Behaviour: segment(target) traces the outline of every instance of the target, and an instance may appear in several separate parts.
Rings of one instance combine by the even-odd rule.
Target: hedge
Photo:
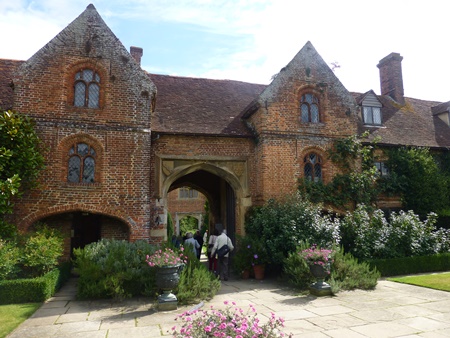
[[[383,277],[412,274],[445,271],[450,271],[450,253],[442,253],[433,255],[386,259],[367,260],[371,267],[376,267],[381,273]]]
[[[5,280],[0,281],[0,304],[15,304],[33,302],[43,302],[49,298],[67,281],[70,276],[71,264],[69,263],[64,263],[58,268],[51,271],[40,277],[27,279]]]

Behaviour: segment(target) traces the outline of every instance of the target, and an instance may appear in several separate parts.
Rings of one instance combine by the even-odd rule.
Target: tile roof
[[[13,104],[13,91],[11,87],[12,81],[12,77],[13,73],[21,63],[25,62],[23,61],[3,59],[0,59],[0,110],[7,110],[12,108]]]
[[[380,101],[383,105],[382,112],[382,117],[383,123],[382,127],[374,127],[360,126],[361,131],[368,130],[372,138],[377,136],[381,137],[380,145],[402,145],[421,146],[433,148],[450,147],[450,127],[443,122],[439,117],[432,115],[432,108],[441,105],[441,102],[421,100],[412,98],[405,98],[406,102],[404,106],[400,106],[388,96],[377,96]],[[360,97],[361,93],[353,93],[354,97]]]
[[[217,135],[247,137],[252,136],[249,130],[241,119],[244,108],[265,89],[266,85],[255,84],[229,80],[218,80],[149,74],[157,89],[156,107],[152,124],[152,130],[158,132],[169,133]]]

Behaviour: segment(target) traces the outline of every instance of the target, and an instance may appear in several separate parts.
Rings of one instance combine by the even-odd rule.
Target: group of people
[[[227,235],[226,230],[223,230],[221,234],[216,229],[213,234],[208,237],[208,230],[206,230],[203,237],[198,229],[195,233],[195,235],[191,232],[187,232],[183,242],[185,246],[190,246],[198,259],[200,259],[203,245],[207,246],[207,254],[209,270],[213,272],[223,280],[227,281],[229,276],[228,273],[229,267],[228,269],[229,252],[222,257],[218,257],[217,251],[225,245],[227,245],[230,251],[235,250],[231,240]],[[172,241],[175,247],[179,247],[180,244],[175,234],[174,236],[173,234]]]

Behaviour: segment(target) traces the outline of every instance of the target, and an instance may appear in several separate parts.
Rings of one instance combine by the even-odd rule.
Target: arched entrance
[[[68,259],[73,256],[73,250],[76,248],[82,248],[88,244],[99,241],[101,239],[106,239],[129,240],[130,232],[128,225],[119,219],[104,214],[81,211],[72,211],[53,215],[42,218],[37,222],[44,223],[50,227],[59,230],[63,235],[65,239],[64,244],[64,258]]]
[[[158,201],[163,210],[160,210],[167,215],[167,196],[168,192],[181,187],[189,187],[197,190],[203,194],[208,200],[210,209],[208,227],[211,232],[216,228],[220,231],[225,228],[231,239],[235,242],[235,235],[243,233],[244,216],[247,208],[251,206],[251,200],[247,183],[247,162],[244,160],[204,160],[200,161],[190,160],[175,160],[167,158],[160,158],[159,175],[157,175],[157,181],[159,188],[158,192],[160,197]]]

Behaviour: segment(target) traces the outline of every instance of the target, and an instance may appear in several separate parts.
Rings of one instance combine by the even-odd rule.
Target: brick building
[[[179,77],[146,73],[140,66],[143,50],[134,46],[128,51],[104,22],[92,4],[84,12],[27,61],[0,60],[0,108],[15,110],[35,118],[38,132],[47,148],[45,169],[40,178],[40,187],[27,193],[16,205],[12,221],[25,231],[38,221],[43,221],[62,230],[67,235],[66,254],[73,248],[103,238],[114,238],[131,240],[146,239],[156,243],[165,239],[169,193],[181,187],[189,187],[202,193],[211,205],[210,225],[220,224],[228,229],[228,234],[242,233],[245,214],[250,207],[295,191],[299,178],[308,177],[315,181],[329,182],[337,170],[324,154],[334,140],[368,130],[372,136],[380,136],[382,146],[416,145],[439,149],[450,148],[449,117],[450,103],[433,102],[404,97],[400,55],[394,52],[380,61],[381,96],[369,90],[365,93],[350,93],[341,83],[310,42],[306,43],[288,65],[284,67],[268,86],[235,81]]]

